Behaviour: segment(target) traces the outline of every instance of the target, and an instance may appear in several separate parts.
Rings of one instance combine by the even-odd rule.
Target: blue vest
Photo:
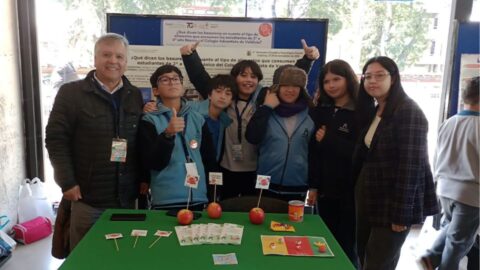
[[[308,114],[308,109],[297,114],[297,123],[291,137],[289,139],[283,118],[273,112],[268,122],[267,130],[263,141],[258,145],[259,152],[257,173],[261,175],[267,175],[271,176],[271,183],[287,187],[290,186],[308,186],[308,148],[310,139],[314,131],[314,124]]]
[[[151,180],[150,185],[152,196],[152,204],[158,206],[169,204],[185,204],[187,201],[189,188],[184,185],[186,174],[186,170],[185,166],[186,160],[184,149],[182,145],[182,141],[181,137],[178,133],[175,137],[175,144],[170,161],[167,167],[160,171],[154,170],[150,170]],[[192,189],[192,193],[191,204],[208,202],[207,196],[205,172],[200,151],[202,136],[202,127],[205,121],[203,116],[190,108],[189,104],[182,100],[182,107],[178,115],[184,118],[186,125],[184,134],[187,150],[190,157],[196,165],[200,179],[197,189]],[[145,115],[143,120],[153,123],[159,135],[166,129],[171,118],[171,110],[160,103],[158,105],[158,111]],[[196,141],[198,145],[194,150],[189,145],[192,140]]]

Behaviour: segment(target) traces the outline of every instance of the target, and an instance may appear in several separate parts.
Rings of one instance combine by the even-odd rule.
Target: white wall
[[[4,230],[8,229],[17,222],[17,214],[18,190],[21,182],[25,177],[26,173],[25,164],[25,151],[23,121],[22,108],[22,98],[20,80],[19,47],[17,29],[17,23],[16,0],[1,0],[0,5],[0,73],[2,77],[0,91],[0,215],[7,215],[11,221]]]

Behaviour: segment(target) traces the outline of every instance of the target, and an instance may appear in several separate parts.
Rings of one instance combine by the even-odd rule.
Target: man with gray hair
[[[128,42],[122,35],[107,33],[96,41],[94,56],[95,70],[90,71],[84,79],[65,84],[58,90],[46,129],[46,145],[53,168],[55,180],[62,190],[64,200],[71,201],[70,244],[70,251],[75,247],[106,208],[134,208],[139,189],[136,143],[137,128],[142,112],[143,101],[139,89],[133,86],[124,75],[127,65]]]

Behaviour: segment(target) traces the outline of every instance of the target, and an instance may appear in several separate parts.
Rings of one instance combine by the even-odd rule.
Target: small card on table
[[[237,265],[238,263],[235,253],[229,253],[227,254],[212,254],[214,262],[214,265]]]

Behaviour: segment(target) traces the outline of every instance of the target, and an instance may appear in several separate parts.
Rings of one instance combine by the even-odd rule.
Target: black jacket
[[[94,78],[94,71],[91,71],[85,79],[65,84],[59,89],[46,129],[46,145],[54,171],[55,180],[64,192],[79,184],[83,202],[95,207],[107,208],[112,207],[125,207],[131,204],[136,198],[138,194],[138,171],[136,143],[138,125],[142,112],[142,97],[139,90],[123,76],[123,87],[115,94],[111,95],[102,90]],[[127,139],[127,154],[126,163],[110,162],[112,139],[117,137]],[[118,105],[114,106],[115,98]]]
[[[315,132],[323,125],[327,126],[325,136],[321,142],[315,141],[315,134],[312,137],[309,155],[309,175],[310,187],[318,189],[318,198],[344,198],[352,194],[354,184],[352,180],[352,157],[358,133],[355,120],[355,113],[352,105],[342,108],[337,109],[332,105],[320,104],[310,111],[310,115],[315,125]]]

